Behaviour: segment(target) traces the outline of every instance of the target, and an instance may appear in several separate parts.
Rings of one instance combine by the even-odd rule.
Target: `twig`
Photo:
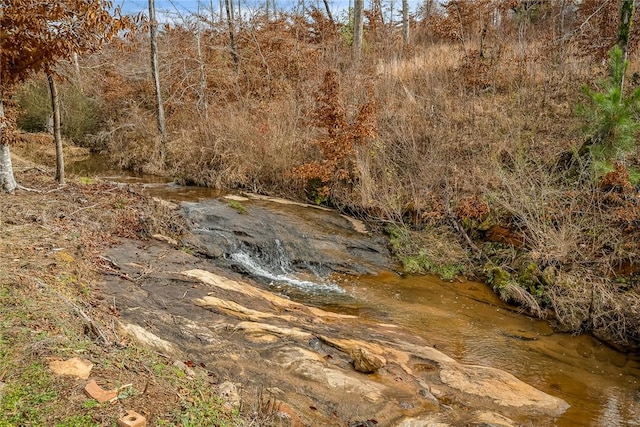
[[[34,189],[26,187],[23,186],[18,184],[16,187],[16,189],[23,190],[23,191],[39,193],[43,193],[43,191],[41,190]]]
[[[99,272],[103,274],[114,275],[126,280],[130,281],[134,283],[142,279],[139,277],[134,279],[127,274],[120,271],[122,269],[115,262],[106,257],[102,256],[98,256],[97,259],[104,261],[105,264],[95,262],[93,263],[96,268]]]
[[[65,185],[61,185],[53,189],[42,192],[45,194],[48,194],[59,191],[66,187],[66,183]]]
[[[121,268],[113,261],[105,256],[99,255],[98,258],[103,260],[107,262],[112,268],[120,270]]]
[[[95,321],[90,318],[81,308],[69,299],[60,293],[53,289],[44,282],[38,279],[34,279],[38,285],[42,288],[46,289],[50,292],[55,295],[62,300],[74,310],[78,316],[88,323],[92,331],[94,331],[102,340],[106,346],[110,346],[111,342],[110,341],[102,329],[98,325]]]
[[[36,166],[29,166],[31,167],[19,168],[15,168],[16,171],[24,172],[28,172],[34,170],[39,171],[37,172],[47,173],[48,171],[40,167]]]
[[[93,205],[80,208],[67,215],[67,216],[71,216],[81,211],[93,208],[98,206],[102,204],[103,203],[97,203]]]

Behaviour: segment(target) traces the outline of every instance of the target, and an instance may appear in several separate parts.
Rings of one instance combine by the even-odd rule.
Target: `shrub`
[[[102,113],[97,101],[84,94],[78,86],[68,83],[60,85],[61,124],[63,136],[71,140],[76,144],[82,146],[90,146],[91,136],[97,133],[102,125],[101,118]],[[18,107],[21,112],[16,124],[23,130],[29,132],[48,132],[47,125],[51,112],[51,103],[48,85],[46,79],[37,79],[24,86],[16,95]]]
[[[584,144],[591,157],[591,163],[592,171],[597,179],[614,170],[616,162],[624,162],[631,153],[635,151],[637,145],[636,140],[640,125],[636,117],[640,111],[640,87],[635,90],[626,97],[623,91],[623,81],[628,64],[620,47],[616,46],[610,52],[610,75],[608,79],[598,82],[599,90],[593,90],[586,86],[582,88],[584,93],[588,98],[591,104],[579,107],[579,112],[587,121],[586,129],[589,133],[589,140]]]

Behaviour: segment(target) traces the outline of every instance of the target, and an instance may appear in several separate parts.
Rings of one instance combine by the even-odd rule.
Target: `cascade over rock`
[[[193,234],[188,243],[199,252],[216,258],[214,267],[210,258],[197,257],[169,242],[156,240],[143,247],[129,240],[105,255],[121,268],[122,275],[105,276],[106,288],[120,311],[123,331],[178,359],[187,358],[199,366],[204,366],[232,406],[240,399],[250,399],[255,390],[268,390],[271,396],[298,425],[375,425],[420,426],[474,424],[513,425],[532,418],[539,425],[547,424],[567,409],[568,404],[525,383],[510,374],[495,368],[460,363],[402,328],[350,314],[337,313],[301,303],[274,292],[270,284],[247,277],[246,273],[279,281],[279,275],[333,271],[353,273],[374,272],[391,264],[386,248],[370,236],[354,229],[352,222],[336,214],[307,208],[302,215],[286,205],[277,211],[269,210],[260,200],[246,207],[248,214],[240,214],[221,200],[184,204],[183,211],[193,225]],[[317,281],[303,280],[292,281],[293,286],[322,286],[323,279],[316,276]],[[232,256],[241,252],[258,265],[242,263]],[[326,292],[345,292],[336,284]],[[217,266],[232,267],[237,271],[224,270]]]

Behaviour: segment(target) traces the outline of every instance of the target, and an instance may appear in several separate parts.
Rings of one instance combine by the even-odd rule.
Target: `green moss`
[[[537,275],[539,271],[537,264],[532,262],[527,264],[527,265],[520,269],[518,277],[518,282],[523,286],[528,288],[534,286],[538,283]]]
[[[402,264],[405,272],[411,274],[431,274],[439,276],[442,280],[451,281],[457,276],[463,273],[464,269],[461,264],[448,262],[441,262],[445,257],[436,257],[424,246],[419,246],[411,237],[410,233],[403,229],[396,226],[391,226],[386,229],[389,236],[389,242],[394,252]]]
[[[459,265],[455,264],[448,264],[446,265],[442,265],[437,267],[436,274],[439,275],[442,280],[447,281],[452,281],[459,275],[463,273],[463,267]]]
[[[463,267],[456,264],[438,264],[432,261],[424,249],[421,249],[416,256],[404,256],[400,257],[405,272],[412,274],[431,274],[439,276],[443,281],[452,281],[463,272]]]
[[[544,284],[538,279],[541,273],[537,264],[533,262],[530,262],[520,269],[517,280],[518,284],[525,289],[539,301],[542,297],[544,293]]]
[[[56,423],[56,427],[99,427],[101,424],[96,423],[90,415],[75,415],[57,424]]]
[[[84,185],[90,185],[95,183],[95,181],[93,178],[87,177],[80,177],[79,180],[80,183]]]
[[[179,249],[183,252],[190,255],[195,256],[195,252],[193,248],[187,246],[183,246]]]
[[[247,212],[247,208],[239,202],[234,200],[232,200],[227,203],[229,207],[235,210],[239,213],[242,214],[246,214]]]
[[[499,291],[505,288],[511,281],[511,275],[506,271],[502,268],[494,265],[492,263],[488,263],[484,269],[487,275],[487,283],[491,285],[495,291]]]

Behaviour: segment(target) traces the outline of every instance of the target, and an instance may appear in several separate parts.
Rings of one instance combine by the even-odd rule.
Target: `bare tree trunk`
[[[207,87],[206,73],[204,59],[202,53],[201,42],[202,34],[200,24],[201,23],[197,23],[196,34],[196,44],[199,67],[200,89],[199,94],[198,107],[203,109],[206,117],[208,117],[208,105],[206,93]],[[198,1],[198,13],[200,16],[200,1]]]
[[[64,160],[63,147],[62,143],[61,130],[60,109],[58,91],[53,75],[48,73],[47,76],[50,92],[53,120],[53,134],[56,151],[56,181],[61,185],[65,185]]]
[[[2,97],[0,96],[0,187],[4,192],[13,193],[18,186],[14,177],[12,164],[9,146],[6,139],[7,126]]]
[[[353,4],[353,0],[348,0],[348,20],[350,23],[352,18]]]
[[[14,177],[9,146],[6,144],[0,143],[0,187],[4,191],[9,193],[13,193],[17,187],[17,184]]]
[[[410,34],[409,21],[409,7],[408,0],[402,0],[402,19],[403,43],[406,48],[409,44],[409,38]]]
[[[80,73],[79,58],[77,52],[74,52],[73,55],[73,63],[76,81],[79,83],[80,79]]]
[[[361,59],[362,52],[363,34],[363,20],[364,4],[364,0],[354,0],[354,14],[353,47],[353,60],[357,62]]]
[[[618,31],[617,44],[622,51],[624,60],[626,61],[628,57],[628,46],[632,24],[632,20],[635,7],[634,0],[622,0],[620,7],[620,21]],[[619,83],[622,90],[624,83],[624,73],[620,79]]]
[[[236,47],[235,38],[235,34],[233,18],[233,0],[225,0],[226,12],[228,28],[230,44],[231,54],[235,69],[236,73],[238,70],[238,66],[239,60]]]
[[[329,5],[328,0],[323,0],[323,1],[327,15],[329,19],[333,24],[334,20]],[[303,4],[303,12],[304,10],[304,2]]]
[[[620,20],[618,32],[617,44],[621,49],[623,53],[625,60],[627,57],[627,53],[633,14],[635,6],[633,0],[622,0],[620,8]]]
[[[161,91],[158,64],[157,41],[157,26],[158,26],[155,15],[155,0],[149,0],[150,37],[151,63],[156,99],[157,126],[162,140],[161,154],[164,155],[164,145],[166,141],[166,124]]]
[[[389,0],[389,18],[388,22],[391,27],[393,27],[394,20],[395,4],[395,0]]]

